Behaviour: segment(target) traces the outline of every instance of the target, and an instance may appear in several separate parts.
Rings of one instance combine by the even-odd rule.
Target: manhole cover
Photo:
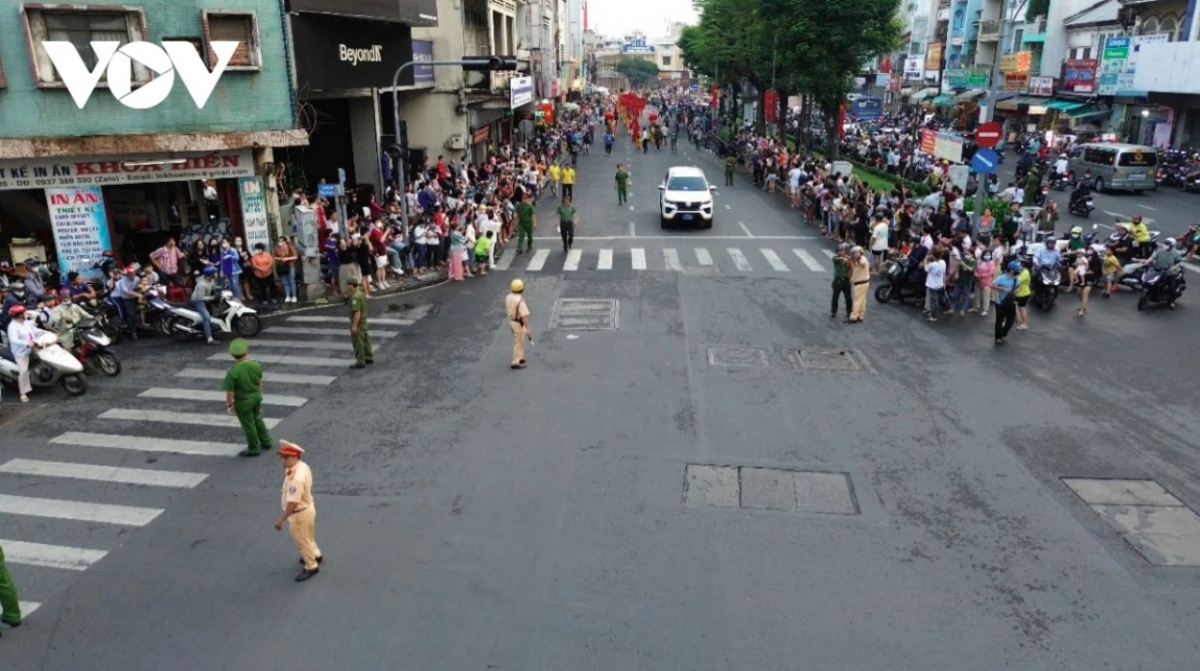
[[[860,514],[849,473],[840,472],[793,471],[785,469],[694,464],[688,464],[685,469],[683,501],[688,507],[707,506],[730,507],[851,516]]]
[[[686,276],[708,276],[721,275],[720,270],[717,266],[713,265],[711,266],[689,266],[683,268],[682,274]]]
[[[555,302],[550,322],[550,329],[567,330],[610,330],[619,328],[619,301],[608,299],[579,299],[563,298]]]
[[[767,350],[756,348],[714,347],[708,349],[708,356],[709,364],[713,366],[737,366],[768,367]]]
[[[535,292],[555,289],[559,281],[557,277],[536,277],[525,281],[525,290],[528,292]]]
[[[805,370],[819,370],[845,372],[861,372],[867,369],[860,355],[852,350],[812,350],[806,349],[793,351],[789,357],[795,367]]]
[[[1200,566],[1200,517],[1156,481],[1148,479],[1062,478],[1062,482],[1070,488],[1098,515],[1115,530],[1151,564],[1159,566]]]

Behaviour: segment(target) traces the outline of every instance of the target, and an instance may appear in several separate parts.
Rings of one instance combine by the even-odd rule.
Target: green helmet
[[[1082,226],[1076,225],[1070,229],[1070,235],[1082,235],[1083,231]]]

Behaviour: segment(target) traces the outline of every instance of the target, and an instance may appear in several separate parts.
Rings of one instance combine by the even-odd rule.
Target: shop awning
[[[1056,99],[1052,99],[1045,102],[1043,105],[1049,109],[1064,112],[1069,112],[1089,105],[1084,101]]]
[[[932,99],[930,103],[937,106],[946,107],[951,107],[954,103],[954,96],[947,94],[941,94]]]
[[[1094,104],[1086,104],[1081,107],[1066,112],[1067,116],[1071,117],[1072,121],[1079,121],[1107,116],[1110,114],[1110,110],[1102,105]]]
[[[972,101],[986,93],[986,90],[982,89],[972,89],[954,96],[954,103],[962,103]]]
[[[913,94],[909,98],[909,102],[915,104],[920,102],[926,98],[936,95],[939,89],[932,87],[921,89],[921,90]]]
[[[1000,101],[996,104],[997,109],[1015,111],[1021,105],[1035,106],[1045,108],[1049,99],[1041,97],[1025,96],[1018,95],[1018,96],[1005,100]]]

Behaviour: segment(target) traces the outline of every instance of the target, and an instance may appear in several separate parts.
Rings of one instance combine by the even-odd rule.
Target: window
[[[662,55],[662,67],[671,67],[672,63],[672,55]]]
[[[41,42],[48,41],[71,42],[86,68],[93,70],[97,64],[97,57],[90,42],[117,42],[122,44],[143,40],[146,33],[144,15],[141,9],[107,8],[102,10],[58,9],[67,6],[28,4],[22,6],[27,45],[34,67],[36,83],[40,87],[62,87],[63,83]],[[136,61],[133,68],[134,84],[151,81],[151,72]],[[102,73],[99,86],[106,86],[106,73]]]
[[[1089,147],[1085,147],[1084,152],[1084,161],[1087,163],[1112,166],[1114,161],[1116,150],[1111,148]]]
[[[256,14],[252,11],[244,12],[225,10],[218,12],[210,12],[206,10],[203,15],[204,34],[208,45],[207,56],[210,68],[216,66],[217,57],[210,45],[215,41],[236,41],[238,45],[228,65],[228,70],[256,71],[261,69],[262,63]]]
[[[1178,36],[1178,23],[1174,17],[1164,17],[1161,21],[1159,26],[1158,33],[1168,35],[1168,41],[1176,41]]]
[[[1141,34],[1146,35],[1157,34],[1159,32],[1159,21],[1157,17],[1151,17],[1144,20],[1141,25]]]
[[[1157,163],[1157,155],[1154,151],[1144,152],[1133,150],[1126,150],[1121,153],[1118,159],[1117,165],[1122,166],[1145,167],[1154,167]]]

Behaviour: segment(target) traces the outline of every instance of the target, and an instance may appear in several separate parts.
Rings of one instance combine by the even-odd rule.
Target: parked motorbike
[[[882,275],[884,282],[875,289],[874,296],[878,302],[885,304],[895,300],[900,303],[910,303],[919,306],[924,302],[925,289],[919,273],[914,270],[910,272],[911,261],[908,257],[900,256],[885,263]]]
[[[1179,267],[1166,271],[1147,266],[1142,276],[1142,294],[1137,304],[1137,311],[1143,311],[1149,307],[1155,306],[1170,305],[1183,295],[1186,288],[1185,275]],[[1169,290],[1168,275],[1174,275],[1174,290]]]
[[[112,341],[103,331],[96,326],[96,321],[89,319],[80,321],[73,328],[73,333],[75,345],[70,352],[83,364],[85,373],[91,374],[97,370],[111,377],[117,377],[121,371],[121,362],[115,353],[110,347]]]
[[[246,306],[239,300],[232,297],[232,291],[222,290],[217,302],[210,311],[213,336],[220,334],[233,334],[240,337],[252,337],[258,334],[262,327],[260,318],[255,310]],[[180,339],[189,339],[195,337],[204,337],[203,321],[199,313],[189,306],[171,306],[169,315],[164,318],[166,333]]]
[[[30,358],[29,369],[31,383],[36,388],[51,387],[60,384],[69,396],[81,396],[87,392],[88,386],[83,366],[74,356],[58,344],[58,336],[52,333],[44,333],[35,340],[33,353]],[[0,382],[10,389],[16,389],[19,377],[19,367],[9,347],[0,347]]]
[[[1195,174],[1190,174],[1184,178],[1183,185],[1183,191],[1195,193],[1200,192],[1200,173]]]

